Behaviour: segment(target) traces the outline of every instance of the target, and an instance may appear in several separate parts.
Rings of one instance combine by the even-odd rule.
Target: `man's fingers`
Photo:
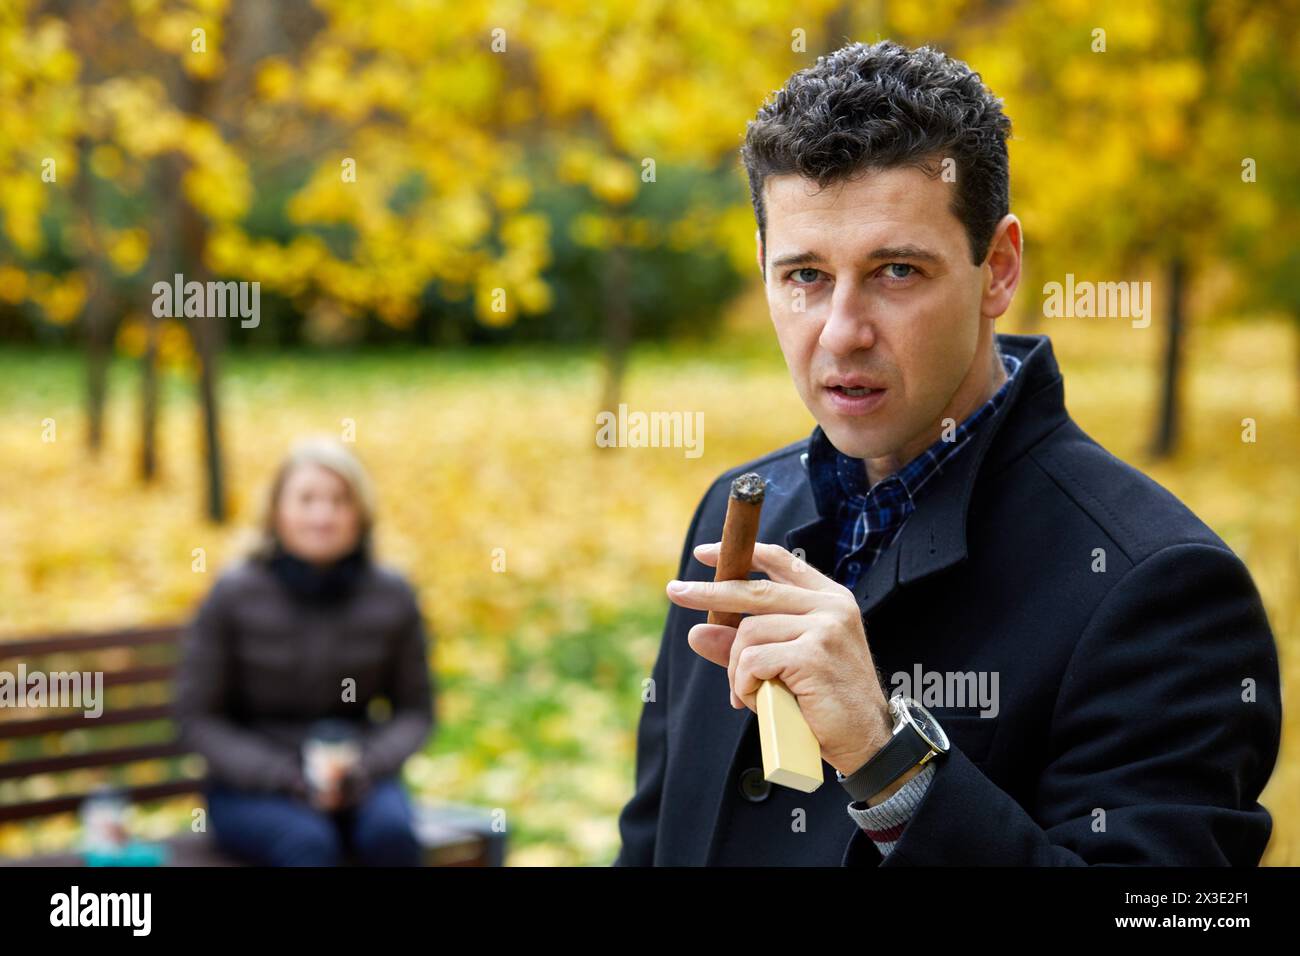
[[[698,610],[729,611],[739,613],[806,613],[822,606],[825,599],[821,592],[770,580],[738,580],[722,582],[696,582],[670,581],[666,590],[669,599],[680,606]]]
[[[777,544],[769,543],[758,543],[755,547],[752,564],[754,570],[761,572],[776,581],[814,590],[825,591],[840,589],[840,585],[816,569],[802,557]]]
[[[694,625],[689,631],[687,637],[689,646],[698,654],[713,663],[727,668],[730,657],[730,650],[738,629],[722,625],[713,625],[705,623]]]
[[[808,625],[808,619],[801,615],[770,614],[751,617],[744,619],[741,627],[737,629],[736,639],[731,642],[729,658],[727,662],[728,680],[735,694],[743,699],[734,686],[741,656],[748,647],[792,641],[802,635]]]
[[[739,660],[732,686],[732,693],[737,696],[752,710],[756,710],[756,694],[763,681],[781,678],[793,662],[798,650],[788,642],[778,642],[753,645]]]
[[[693,549],[693,553],[697,560],[709,567],[715,567],[717,566],[721,543],[719,542],[699,544]]]
[[[820,572],[800,556],[777,544],[758,542],[755,546],[750,570],[763,573],[775,581],[815,590],[825,591],[840,587],[837,583]],[[697,545],[693,552],[698,561],[710,567],[716,567],[721,546],[720,541]]]

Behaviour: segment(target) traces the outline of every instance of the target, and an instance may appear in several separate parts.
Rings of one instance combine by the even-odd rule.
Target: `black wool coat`
[[[998,335],[1001,349],[1024,360],[1005,403],[929,481],[915,511],[855,589],[873,659],[882,673],[997,674],[997,716],[959,705],[930,707],[953,744],[885,865],[1257,865],[1269,839],[1272,817],[1257,801],[1277,758],[1282,720],[1277,650],[1258,592],[1245,565],[1215,533],[1165,488],[1103,449],[1066,412],[1062,378],[1048,337]],[[730,707],[726,671],[692,652],[685,635],[706,614],[671,605],[653,672],[655,694],[638,721],[635,792],[618,817],[622,846],[614,865],[882,865],[882,857],[845,811],[850,797],[824,763],[825,783],[810,795],[762,781],[756,715]],[[830,575],[836,529],[816,513],[806,470],[804,440],[721,474],[700,502],[685,541],[678,578],[711,581],[713,570],[693,558],[694,545],[720,540],[731,479],[755,470],[776,483],[763,511],[759,540],[803,549],[811,565]]]

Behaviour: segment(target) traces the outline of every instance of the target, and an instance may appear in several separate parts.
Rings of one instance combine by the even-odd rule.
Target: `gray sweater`
[[[218,579],[187,631],[177,682],[177,713],[182,740],[206,759],[212,781],[250,790],[302,792],[300,749],[309,726],[324,717],[355,721],[363,735],[361,769],[366,780],[395,774],[408,756],[420,749],[433,728],[434,683],[427,660],[425,631],[414,591],[398,574],[379,565],[368,565],[345,601],[332,605],[308,603],[294,597],[263,562],[250,560],[231,568]],[[391,706],[390,718],[380,723],[370,719],[367,709],[376,698],[386,698]]]

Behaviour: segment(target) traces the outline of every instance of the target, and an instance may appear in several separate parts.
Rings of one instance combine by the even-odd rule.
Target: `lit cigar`
[[[823,774],[819,743],[802,715],[795,697],[779,680],[762,681],[756,698],[765,780],[806,792],[812,792],[823,783]],[[764,479],[756,473],[745,473],[732,482],[714,581],[745,580],[751,571],[753,554],[766,487]],[[707,623],[738,627],[741,613],[709,611]]]

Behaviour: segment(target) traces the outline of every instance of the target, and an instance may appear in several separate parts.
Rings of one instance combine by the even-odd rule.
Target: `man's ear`
[[[1008,213],[1000,222],[994,233],[984,265],[984,287],[981,305],[981,315],[995,319],[1006,312],[1020,280],[1022,261],[1022,228],[1017,216]]]
[[[760,271],[760,275],[765,279],[764,249],[760,231],[756,229],[755,236],[757,254],[756,259]]]

